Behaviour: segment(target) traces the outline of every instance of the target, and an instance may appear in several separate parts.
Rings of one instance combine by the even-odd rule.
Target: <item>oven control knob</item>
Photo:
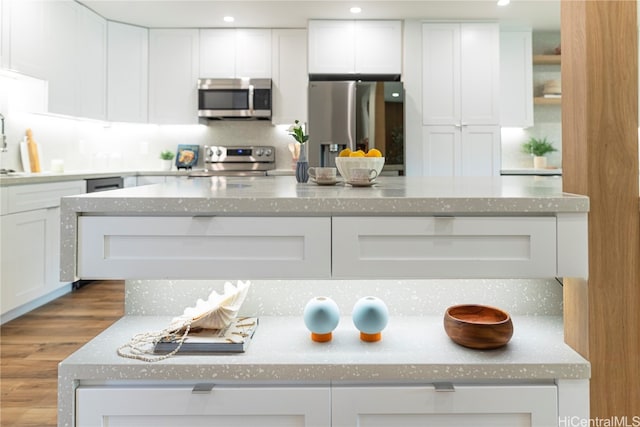
[[[264,150],[260,148],[259,147],[256,151],[256,156],[260,157],[261,156],[264,154]]]
[[[266,148],[264,153],[265,153],[266,156],[271,156],[272,154],[272,149],[270,148]]]
[[[217,148],[215,152],[215,155],[219,157],[223,154],[222,150],[219,148]]]

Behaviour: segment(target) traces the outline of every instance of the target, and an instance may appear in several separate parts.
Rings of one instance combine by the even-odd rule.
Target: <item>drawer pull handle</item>
[[[207,394],[211,392],[215,385],[211,383],[197,383],[199,384],[195,384],[192,390],[192,394]]]
[[[444,382],[442,383],[434,383],[434,388],[436,392],[454,392],[455,390],[454,386],[452,383]]]

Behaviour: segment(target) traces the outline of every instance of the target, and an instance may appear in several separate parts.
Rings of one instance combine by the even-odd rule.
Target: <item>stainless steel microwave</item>
[[[271,79],[232,78],[226,79],[203,79],[198,79],[198,115],[202,118],[220,119],[229,118],[242,118],[271,119],[272,84]]]

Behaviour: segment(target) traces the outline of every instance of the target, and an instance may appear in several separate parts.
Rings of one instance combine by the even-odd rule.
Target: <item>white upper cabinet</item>
[[[272,120],[272,124],[290,124],[297,120],[307,122],[307,101],[308,79],[306,55],[307,45],[307,31],[302,29],[280,29],[273,30],[272,37]]]
[[[10,33],[9,40],[4,42],[3,65],[20,73],[48,81],[48,111],[53,113],[99,119],[106,119],[106,20],[73,0],[45,1],[14,1],[10,2],[4,1],[3,7],[9,16]],[[3,12],[3,27],[7,20]]]
[[[355,45],[354,41],[355,31],[355,25],[354,21],[309,21],[308,26],[308,54],[309,74],[332,74],[355,73]]]
[[[533,108],[532,56],[532,37],[531,30],[524,31],[500,31],[500,104],[501,126],[510,127],[529,127],[534,125]]]
[[[263,78],[271,78],[271,29],[202,29],[200,33],[200,66],[199,77],[206,78],[231,78],[240,77]]]
[[[114,22],[108,22],[108,91],[107,95],[108,115],[108,120],[113,121],[147,123],[148,85],[148,29]]]
[[[167,124],[197,124],[197,81],[199,73],[199,31],[187,29],[151,29],[149,33],[149,119],[150,123]]]
[[[497,24],[489,23],[425,23],[423,29],[423,125],[499,125],[499,33]]]
[[[308,44],[309,74],[401,74],[402,68],[401,54],[402,50],[402,22],[385,20],[375,21],[345,21],[318,20],[309,22],[309,40]]]
[[[43,79],[47,78],[46,69],[45,47],[44,45],[45,37],[46,1],[17,1],[3,0],[2,9],[2,29],[3,37],[2,66],[27,75]]]
[[[79,58],[78,63],[77,85],[79,105],[79,111],[75,114],[83,117],[105,120],[107,116],[106,92],[107,78],[107,24],[106,20],[87,8],[81,7],[79,11],[78,44],[77,42],[78,51],[75,56]]]
[[[81,59],[78,53],[78,27],[80,10],[82,6],[72,1],[61,1],[47,2],[44,47],[44,54],[47,68],[45,78],[49,83],[49,112],[73,116],[79,114],[79,78],[78,67]]]
[[[402,25],[401,21],[386,21],[355,21],[355,67],[356,73],[365,74],[401,74],[402,70]]]

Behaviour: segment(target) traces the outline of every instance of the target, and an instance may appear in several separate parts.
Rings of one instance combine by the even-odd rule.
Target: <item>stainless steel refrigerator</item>
[[[311,166],[335,166],[335,158],[343,148],[368,150],[372,148],[378,148],[385,157],[385,167],[383,173],[404,175],[404,93],[402,83],[395,81],[311,81],[309,85],[308,108],[309,117],[307,127],[309,135],[309,162]]]

